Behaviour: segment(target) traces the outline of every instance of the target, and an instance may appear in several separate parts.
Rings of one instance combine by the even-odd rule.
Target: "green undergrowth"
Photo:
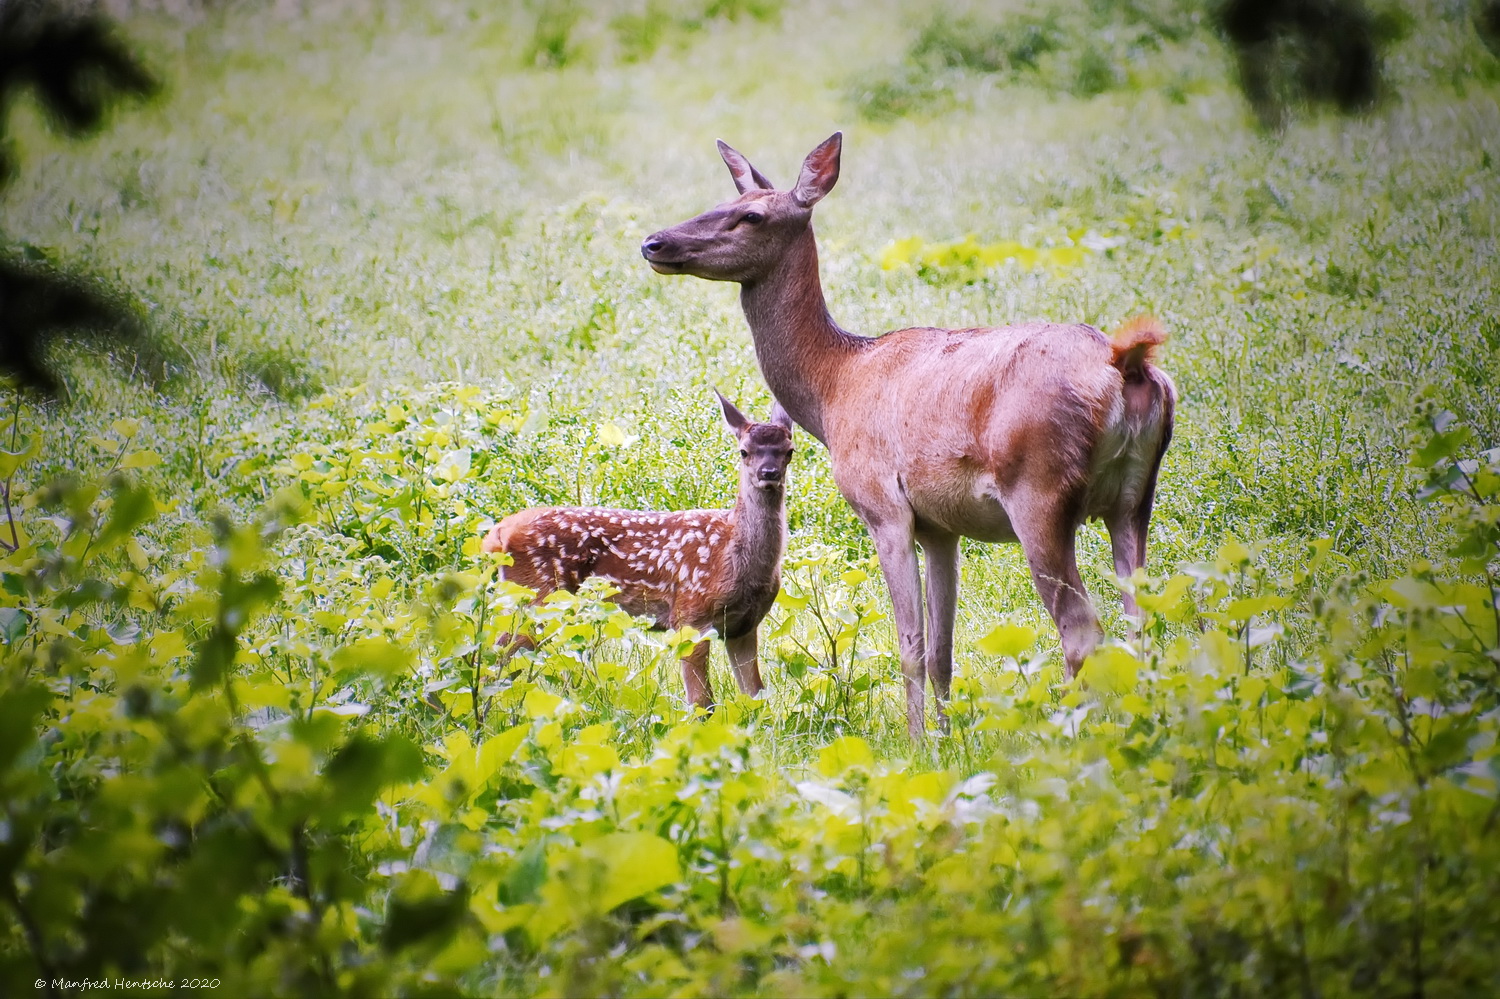
[[[201,528],[147,484],[161,456],[132,444],[140,426],[122,421],[98,445],[115,449],[106,475],[11,492],[0,596],[6,682],[0,694],[5,977],[213,976],[248,992],[357,994],[444,990],[513,994],[713,994],[1278,992],[1314,983],[1321,993],[1484,991],[1494,983],[1497,791],[1500,451],[1477,453],[1472,430],[1430,407],[1416,453],[1417,499],[1441,523],[1443,554],[1389,578],[1358,570],[1325,538],[1284,571],[1237,542],[1181,573],[1136,581],[1145,615],[1138,640],[1104,648],[1069,685],[1029,625],[1002,622],[976,642],[988,662],[957,679],[946,730],[906,745],[868,573],[844,551],[801,545],[766,633],[773,693],[763,701],[727,696],[709,719],[689,715],[674,667],[694,635],[650,633],[591,590],[535,603],[476,551],[476,525],[464,500],[502,456],[513,462],[506,488],[528,489],[526,448],[504,443],[522,415],[457,391],[464,418],[420,420],[394,401],[368,429],[405,458],[406,480],[368,465],[379,454],[294,440],[250,461],[242,480],[282,482],[248,519],[209,515]],[[37,458],[37,440],[11,423],[4,469],[13,484]],[[590,452],[630,441],[611,424],[589,430],[573,468],[598,476]]]
[[[30,995],[38,979],[210,975],[226,994],[1247,995],[1492,994],[1497,982],[1496,565],[1500,236],[1500,68],[1462,3],[1418,3],[1384,53],[1387,93],[1359,118],[1293,114],[1278,135],[1260,133],[1198,4],[949,4],[913,20],[909,5],[760,2],[187,4],[134,11],[124,27],[168,89],[85,144],[62,143],[20,102],[10,117],[21,170],[4,195],[6,251],[114,282],[165,344],[169,378],[143,381],[140,359],[64,342],[53,357],[71,405],[0,393],[0,992]],[[816,211],[829,311],[855,332],[1048,320],[1113,325],[1148,311],[1171,332],[1160,361],[1180,388],[1175,437],[1161,472],[1138,632],[1121,616],[1107,537],[1096,523],[1079,530],[1080,570],[1111,639],[1073,685],[1018,548],[965,542],[949,724],[909,743],[889,603],[868,536],[834,486],[826,450],[797,433],[782,594],[760,632],[765,698],[741,698],[716,647],[713,717],[690,714],[675,658],[693,636],[647,631],[594,588],[534,605],[477,546],[496,518],[535,503],[675,509],[729,505],[736,459],[710,387],[760,416],[770,407],[732,287],[651,273],[640,240],[731,195],[712,140],[722,135],[778,183],[835,127],[847,130],[840,184]]]

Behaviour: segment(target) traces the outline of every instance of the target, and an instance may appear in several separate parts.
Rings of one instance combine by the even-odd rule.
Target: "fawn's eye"
[[[748,458],[749,454],[747,450],[741,448],[740,452],[741,458]]]
[[[742,216],[741,221],[752,224],[758,224],[764,220],[764,215],[758,212],[751,211]]]

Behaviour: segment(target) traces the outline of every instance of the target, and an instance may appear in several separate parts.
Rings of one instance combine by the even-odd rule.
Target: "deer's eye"
[[[751,211],[742,216],[741,221],[752,224],[758,224],[764,220],[764,215],[758,212]]]
[[[741,448],[740,452],[741,458],[748,458],[749,454],[747,450]]]

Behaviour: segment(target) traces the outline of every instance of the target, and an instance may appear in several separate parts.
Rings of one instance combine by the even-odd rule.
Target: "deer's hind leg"
[[[915,536],[925,555],[926,570],[925,589],[926,630],[925,667],[932,686],[940,715],[950,695],[953,669],[953,636],[956,611],[958,579],[958,535],[923,531]]]
[[[1012,526],[1022,546],[1035,585],[1047,610],[1059,629],[1068,678],[1076,676],[1084,661],[1097,645],[1102,635],[1097,617],[1078,571],[1075,545],[1076,519],[1074,513],[1076,505],[1070,497],[1057,498],[1034,490],[1017,504],[1011,515]]]

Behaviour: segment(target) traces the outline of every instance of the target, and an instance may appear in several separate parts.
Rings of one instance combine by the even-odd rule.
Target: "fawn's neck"
[[[797,423],[825,443],[825,412],[845,359],[871,341],[841,329],[829,314],[821,288],[815,237],[811,224],[765,278],[742,285],[741,303],[752,333],[758,363],[773,395]]]
[[[779,567],[786,541],[786,517],[782,490],[761,489],[742,479],[737,501],[731,512],[734,528],[731,558],[737,575],[743,584],[763,582],[775,574]]]

